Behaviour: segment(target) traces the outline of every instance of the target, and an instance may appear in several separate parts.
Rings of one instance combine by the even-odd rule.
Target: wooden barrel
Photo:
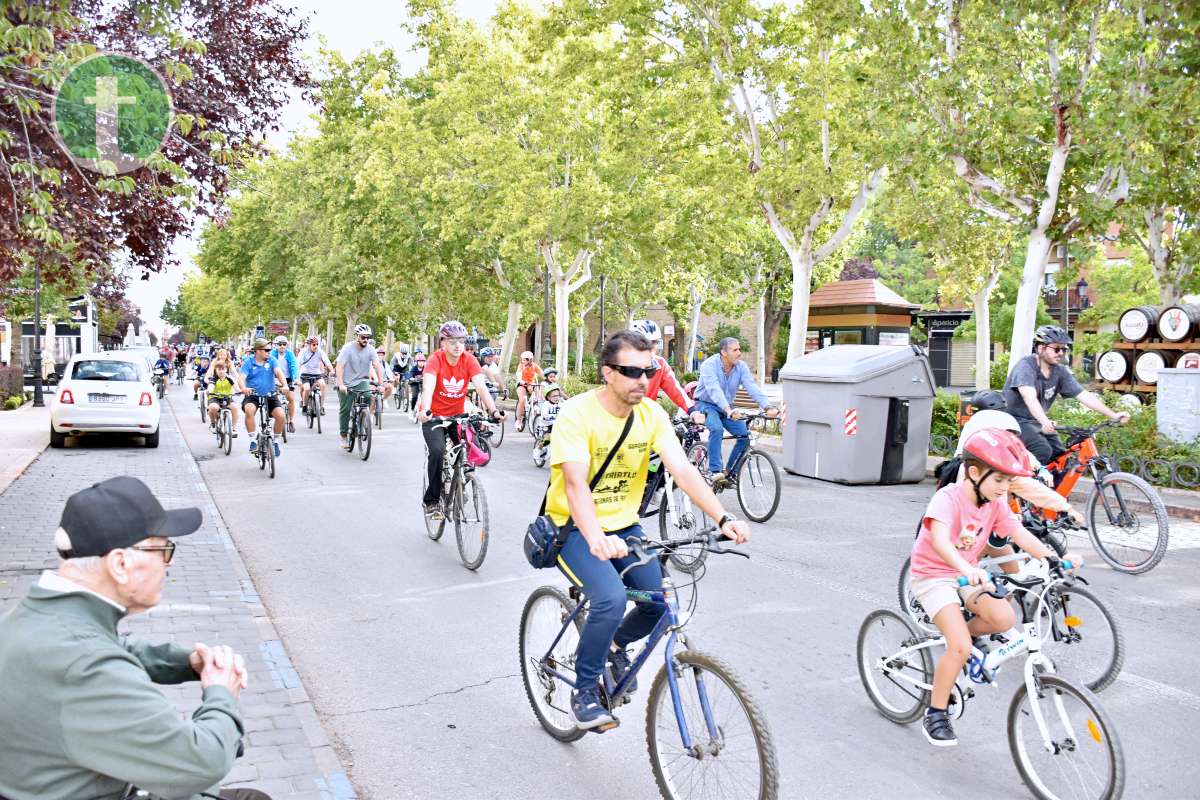
[[[1127,310],[1121,314],[1118,324],[1118,330],[1124,339],[1131,342],[1142,342],[1155,332],[1159,319],[1160,308],[1153,306],[1139,306]]]
[[[1126,380],[1130,373],[1130,355],[1129,351],[1109,350],[1100,355],[1096,362],[1096,376],[1100,379],[1112,383],[1120,383]]]
[[[1180,354],[1174,365],[1175,368],[1194,369],[1200,369],[1200,351],[1188,351]]]
[[[1138,383],[1153,385],[1157,383],[1157,374],[1160,369],[1172,367],[1178,357],[1178,353],[1174,351],[1160,350],[1151,350],[1139,354],[1134,364],[1133,373]]]
[[[1157,330],[1164,341],[1175,342],[1180,342],[1190,339],[1200,324],[1200,305],[1186,304],[1166,306],[1160,313],[1157,323]]]

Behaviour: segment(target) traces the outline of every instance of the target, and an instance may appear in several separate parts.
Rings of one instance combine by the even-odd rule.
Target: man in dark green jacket
[[[0,797],[9,800],[120,800],[133,786],[161,798],[219,797],[234,800],[270,800],[256,789],[219,790],[218,783],[232,769],[244,730],[235,702],[246,682],[245,662],[228,647],[196,644],[192,651],[174,644],[153,645],[117,635],[117,624],[125,615],[149,610],[159,602],[163,581],[176,546],[171,538],[193,533],[202,523],[199,508],[165,511],[144,483],[132,477],[116,477],[83,490],[68,498],[54,544],[64,560],[56,572],[45,572],[21,602],[0,620]],[[203,703],[187,721],[153,684],[176,684],[200,679]]]

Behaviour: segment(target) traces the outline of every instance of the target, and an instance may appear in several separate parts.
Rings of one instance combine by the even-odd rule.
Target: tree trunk
[[[561,377],[567,375],[570,343],[569,288],[565,280],[561,281],[555,280],[554,288],[555,342],[554,355],[555,359],[554,364]]]
[[[1191,267],[1176,271],[1174,264],[1175,249],[1168,242],[1166,227],[1166,206],[1158,206],[1143,212],[1147,225],[1147,235],[1143,245],[1151,264],[1160,295],[1160,302],[1164,305],[1174,305],[1180,302],[1183,294],[1181,286],[1183,281],[1192,271]]]
[[[691,371],[696,359],[698,328],[702,301],[700,292],[696,287],[692,287],[692,303],[688,331],[687,361],[684,370],[686,372]]]
[[[682,346],[684,331],[688,331],[687,320],[681,320],[677,314],[671,312],[672,321],[675,331],[673,338],[674,346],[674,353],[673,366],[678,373],[682,374],[686,369],[686,347]]]
[[[973,296],[973,302],[976,325],[976,361],[975,386],[977,390],[990,389],[991,344],[990,319],[990,296],[998,282],[1000,275],[999,269],[995,268],[985,283]]]
[[[575,375],[582,375],[584,347],[586,343],[587,333],[586,317],[596,305],[599,300],[598,296],[579,313],[576,341],[576,350]]]
[[[810,287],[813,265],[811,254],[807,249],[791,248],[787,253],[792,271],[792,297],[790,317],[790,329],[787,350],[787,362],[803,355],[807,336],[809,311]]]
[[[591,261],[594,253],[587,249],[581,249],[576,255],[569,268],[564,270],[557,258],[557,244],[544,241],[539,243],[539,250],[543,258],[553,286],[556,341],[555,352],[555,366],[561,376],[566,376],[568,367],[570,322],[569,311],[569,297],[591,278]]]
[[[326,320],[325,346],[330,353],[335,353],[339,348],[335,348],[333,340],[334,332],[334,320],[331,318]]]
[[[501,375],[508,376],[511,365],[520,319],[522,307],[522,303],[509,301],[507,318],[501,353]]]
[[[1045,190],[1033,230],[1030,232],[1022,278],[1015,305],[1012,337],[1010,347],[1010,371],[1022,357],[1030,353],[1046,263],[1052,243],[1047,233],[1056,211],[1060,184],[1070,149],[1070,133],[1061,134],[1052,152],[1046,175]]]

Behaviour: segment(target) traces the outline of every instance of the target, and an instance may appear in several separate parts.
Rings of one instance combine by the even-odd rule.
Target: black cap
[[[141,481],[130,476],[119,476],[93,485],[70,496],[65,504],[60,524],[72,543],[70,549],[59,553],[65,558],[102,556],[115,549],[129,547],[149,537],[179,537],[195,532],[202,523],[202,513],[197,507],[165,510],[147,486]]]

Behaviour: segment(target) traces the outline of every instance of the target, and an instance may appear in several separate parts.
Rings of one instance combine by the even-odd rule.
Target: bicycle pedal
[[[616,728],[620,726],[620,720],[614,717],[612,722],[606,723],[591,729],[590,732],[600,734]]]

